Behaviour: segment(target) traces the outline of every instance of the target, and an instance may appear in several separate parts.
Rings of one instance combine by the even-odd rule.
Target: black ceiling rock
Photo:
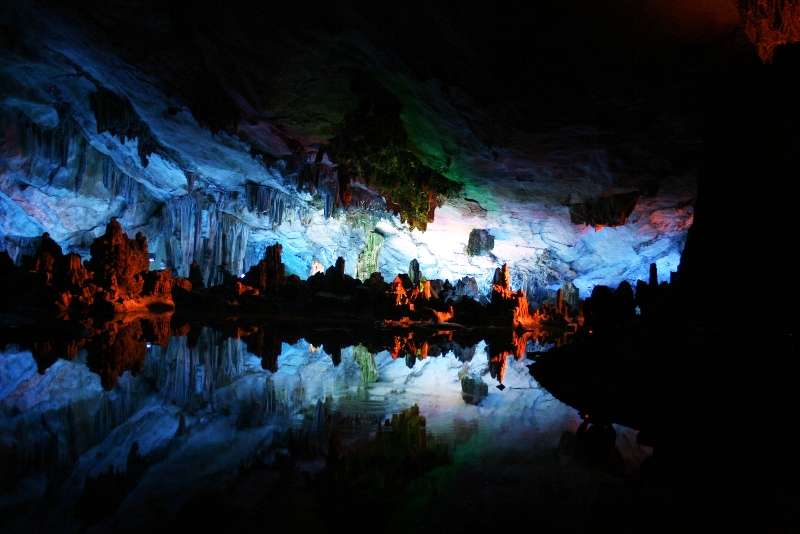
[[[128,139],[138,139],[138,152],[143,168],[148,165],[148,157],[161,147],[148,126],[136,112],[128,98],[119,95],[104,87],[100,87],[97,91],[90,94],[90,106],[96,120],[98,133],[109,132],[112,136],[116,136],[123,143]]]
[[[638,192],[616,194],[602,197],[582,203],[570,204],[569,209],[571,222],[576,225],[583,224],[594,226],[615,226],[624,225],[635,208],[638,198],[642,195]]]

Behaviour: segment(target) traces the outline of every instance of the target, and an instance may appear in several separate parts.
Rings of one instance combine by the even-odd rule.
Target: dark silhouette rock
[[[54,261],[59,261],[63,255],[62,247],[53,240],[48,232],[44,232],[42,236],[41,241],[34,256],[34,260],[38,263],[44,254],[48,254]]]
[[[285,271],[285,267],[281,260],[282,258],[282,245],[279,243],[267,247],[265,253],[264,259],[261,260],[246,273],[242,281],[244,284],[259,290],[262,293],[275,293],[284,287],[286,283]]]
[[[420,281],[421,277],[419,263],[417,259],[412,259],[409,265],[408,276],[413,286],[419,286]]]
[[[615,320],[620,323],[629,321],[636,316],[636,301],[632,287],[627,281],[622,281],[613,293],[613,303]]]
[[[615,226],[624,225],[633,211],[640,196],[639,191],[629,193],[622,193],[601,197],[583,203],[569,204],[570,219],[573,224],[583,224],[594,226],[598,229],[604,226]]]
[[[583,310],[583,314],[587,325],[607,324],[613,322],[614,318],[614,302],[612,290],[606,286],[601,285],[593,287],[591,297],[587,298],[584,304]]]
[[[192,288],[197,290],[204,289],[205,285],[202,273],[200,267],[194,260],[190,266],[188,280],[192,284]]]
[[[142,291],[142,296],[167,296],[171,297],[174,280],[171,271],[164,269],[165,270],[151,271],[146,272],[144,276],[144,283]]]

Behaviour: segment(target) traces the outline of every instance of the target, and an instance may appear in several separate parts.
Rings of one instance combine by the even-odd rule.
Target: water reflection
[[[577,413],[540,388],[528,371],[526,356],[563,342],[562,334],[543,331],[520,333],[499,329],[479,331],[455,328],[365,328],[363,324],[327,324],[299,327],[296,322],[264,324],[226,323],[213,328],[166,316],[149,316],[85,325],[85,335],[76,339],[32,342],[27,346],[7,346],[1,358],[0,403],[3,436],[0,509],[10,512],[5,526],[24,530],[36,510],[35,528],[72,532],[89,526],[98,531],[140,528],[157,516],[169,522],[207,505],[208,491],[245,492],[256,479],[263,499],[296,507],[310,498],[326,515],[344,518],[359,507],[324,504],[324,495],[356,488],[365,506],[385,506],[411,488],[425,499],[448,503],[447,485],[458,486],[469,473],[495,462],[498,451],[529,451],[512,456],[522,472],[553,478],[559,465],[582,470],[594,453],[581,442],[571,449],[564,436],[574,435],[581,422]],[[636,471],[644,455],[631,430],[621,428],[612,446],[621,462],[612,471],[616,476]],[[416,428],[393,438],[398,414]],[[416,459],[407,465],[409,443],[415,443]],[[259,524],[260,514],[240,516]],[[556,451],[538,457],[530,451]]]

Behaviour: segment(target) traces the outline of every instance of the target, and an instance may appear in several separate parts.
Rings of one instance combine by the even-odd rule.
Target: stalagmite
[[[263,259],[246,273],[243,279],[243,283],[258,290],[263,293],[273,293],[279,290],[286,284],[285,267],[281,260],[282,250],[282,245],[279,243],[267,247]]]
[[[87,268],[93,272],[93,281],[109,293],[111,298],[134,299],[140,297],[144,281],[142,274],[149,269],[149,258],[147,240],[141,233],[137,234],[135,239],[131,239],[124,233],[120,224],[116,219],[112,219],[107,226],[105,234],[96,240],[91,247],[92,258],[87,263]]]

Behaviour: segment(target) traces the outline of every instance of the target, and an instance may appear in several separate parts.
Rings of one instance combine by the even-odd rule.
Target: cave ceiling
[[[203,262],[210,281],[218,264],[237,275],[258,260],[269,243],[282,242],[288,271],[303,276],[344,256],[349,274],[362,274],[373,264],[389,279],[416,258],[428,279],[474,276],[485,289],[496,267],[508,262],[515,286],[535,292],[555,289],[568,279],[585,292],[597,284],[646,278],[650,262],[657,262],[662,279],[675,269],[693,216],[706,106],[717,86],[711,81],[719,70],[769,60],[776,43],[794,39],[792,19],[764,18],[774,2],[707,0],[531,2],[524,6],[474,0],[449,9],[423,1],[385,2],[89,1],[61,2],[3,1],[0,13],[0,242],[18,260],[45,230],[66,248],[85,255],[110,218],[117,217],[130,235],[140,231],[148,238],[154,267],[173,268],[185,276],[191,261]],[[480,235],[490,247],[471,245],[470,236]]]

